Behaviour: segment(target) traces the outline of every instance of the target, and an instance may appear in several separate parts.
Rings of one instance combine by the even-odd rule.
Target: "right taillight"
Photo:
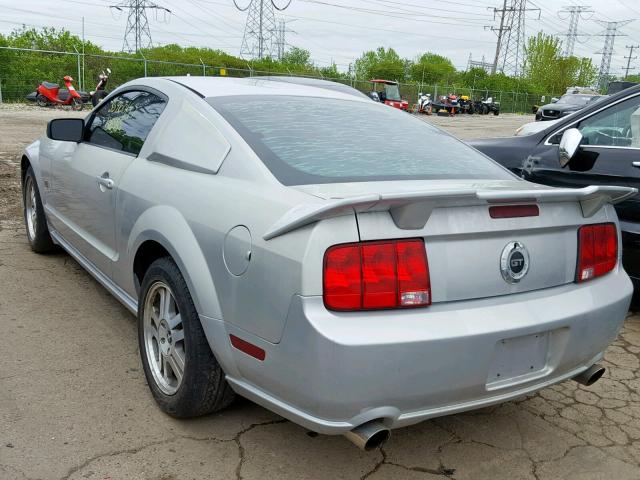
[[[615,268],[617,262],[618,252],[618,247],[617,230],[615,224],[611,223],[586,225],[579,228],[578,233],[578,262],[576,278],[576,282],[583,282],[603,275],[609,272]]]
[[[333,246],[325,252],[323,271],[323,295],[325,306],[332,310],[352,311],[357,310],[368,310],[425,306],[431,304],[431,292],[428,266],[424,241],[420,239],[377,241],[345,244]]]

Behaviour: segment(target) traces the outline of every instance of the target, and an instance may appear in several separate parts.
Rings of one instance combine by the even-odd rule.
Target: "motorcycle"
[[[432,103],[431,94],[426,93],[418,93],[418,102],[416,108],[417,113],[421,113],[429,115],[433,114],[432,113]]]
[[[106,87],[107,82],[112,71],[107,67],[106,74],[104,70],[99,74],[98,78],[98,82],[94,91],[90,91],[91,102],[94,107],[96,106],[107,96]]]
[[[63,79],[66,89],[66,96],[62,94],[65,90],[61,90],[59,84],[47,82],[42,82],[38,87],[36,93],[35,100],[38,105],[42,107],[57,105],[70,106],[74,111],[78,111],[82,110],[84,101],[81,94],[72,86],[73,78],[67,74]]]

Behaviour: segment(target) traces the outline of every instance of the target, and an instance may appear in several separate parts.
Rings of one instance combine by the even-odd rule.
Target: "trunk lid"
[[[293,187],[326,201],[296,207],[289,212],[264,235],[267,240],[321,219],[355,212],[361,241],[418,237],[425,239],[434,303],[496,296],[542,289],[574,282],[577,254],[577,228],[584,224],[616,221],[613,208],[601,208],[608,203],[616,203],[636,193],[635,189],[624,187],[588,187],[581,189],[558,189],[514,179],[510,181],[434,181],[370,182],[339,184],[308,185]],[[504,278],[509,272],[505,265],[515,241],[528,255],[527,274],[516,283]],[[539,215],[513,218],[492,218],[488,210],[492,205],[537,205]]]

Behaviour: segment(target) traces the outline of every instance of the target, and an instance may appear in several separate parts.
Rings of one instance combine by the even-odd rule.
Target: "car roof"
[[[353,95],[357,97],[363,97],[368,98],[365,94],[349,85],[343,84],[338,82],[321,79],[297,76],[258,76],[253,79],[260,79],[311,86],[329,89],[332,90]]]
[[[350,92],[346,93],[335,89],[330,89],[325,87],[306,85],[295,83],[269,80],[253,77],[240,78],[222,77],[187,76],[181,77],[162,77],[166,79],[182,85],[195,92],[204,98],[243,95],[286,95],[329,98],[368,102],[372,101],[365,96],[359,98]]]

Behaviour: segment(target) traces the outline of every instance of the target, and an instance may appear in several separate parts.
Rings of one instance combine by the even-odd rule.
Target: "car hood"
[[[530,122],[524,125],[517,129],[514,135],[517,136],[526,136],[538,133],[548,128],[553,125],[557,124],[561,119],[556,119],[546,122],[542,122],[538,121],[534,122]]]
[[[581,109],[585,107],[586,105],[563,104],[555,103],[551,103],[553,104],[548,104],[541,107],[538,109],[545,110],[553,110],[562,112],[571,111],[576,111]]]

